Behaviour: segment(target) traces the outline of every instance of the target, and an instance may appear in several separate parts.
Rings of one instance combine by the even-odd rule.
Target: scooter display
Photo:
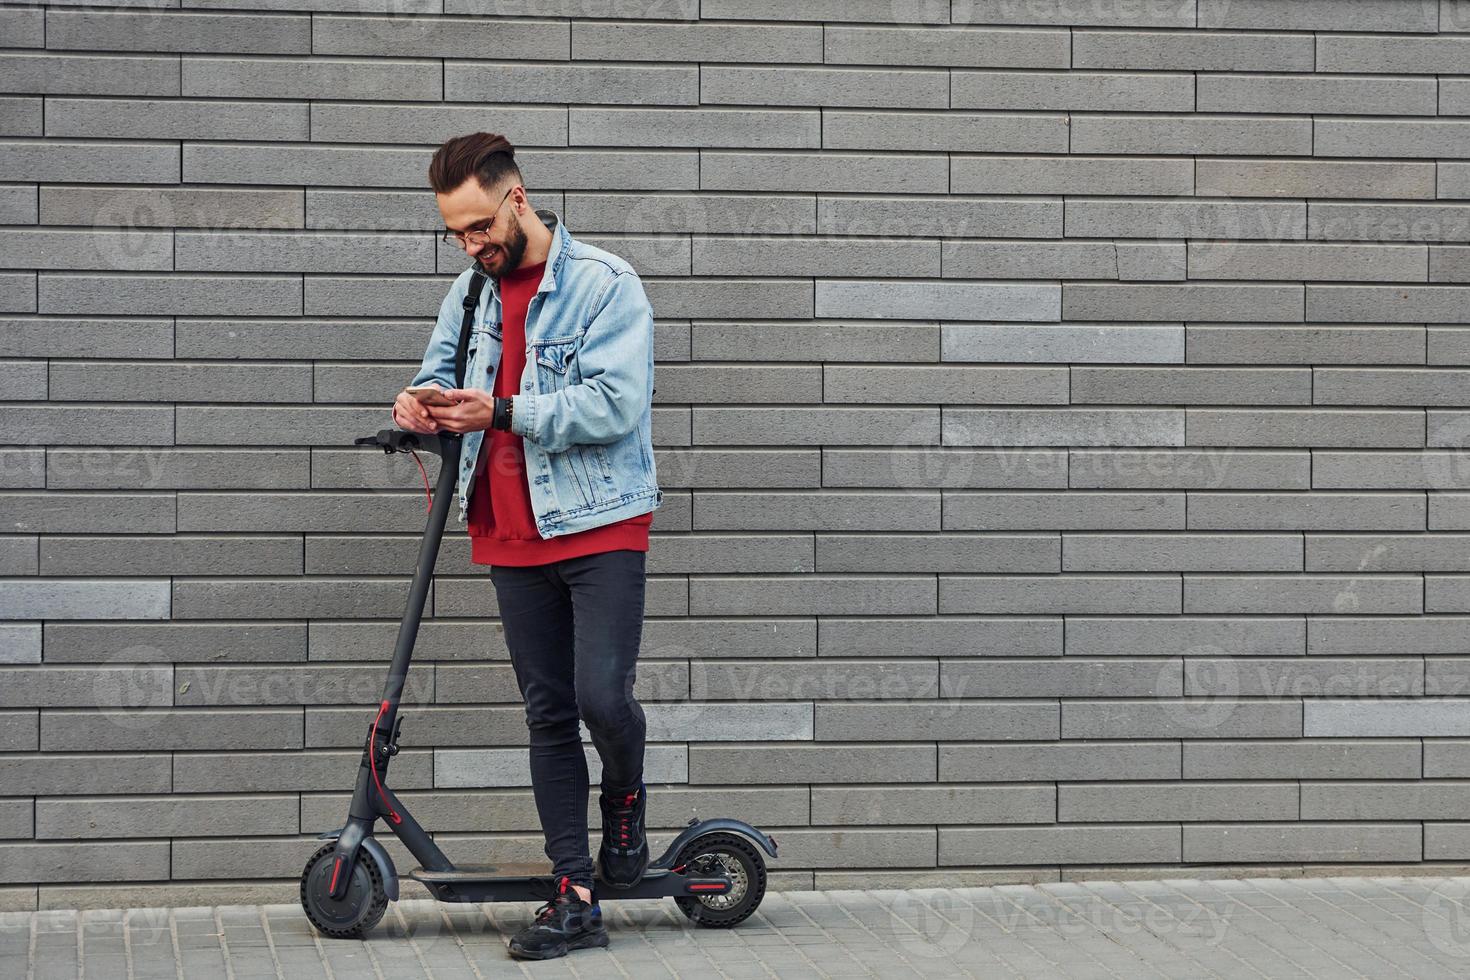
[[[356,439],[355,445],[381,448],[385,453],[427,451],[441,457],[439,476],[383,695],[370,723],[345,826],[319,835],[324,842],[307,862],[300,881],[300,901],[311,923],[324,937],[360,938],[383,917],[389,902],[400,898],[399,877],[389,854],[374,833],[380,820],[422,865],[407,873],[439,901],[465,903],[545,900],[555,887],[549,866],[515,865],[456,866],[388,786],[389,766],[398,749],[403,719],[399,707],[450,506],[455,498],[462,437],[456,433],[425,434],[386,428],[375,435]],[[700,926],[732,927],[752,915],[766,890],[767,874],[761,851],[777,856],[776,838],[733,818],[691,819],[633,887],[618,888],[596,877],[592,889],[592,901],[671,897],[685,916]],[[456,375],[462,379],[465,338],[462,334]],[[471,308],[467,299],[465,329],[469,328]]]

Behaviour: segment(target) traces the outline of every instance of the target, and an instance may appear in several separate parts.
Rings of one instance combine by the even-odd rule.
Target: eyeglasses
[[[501,207],[509,196],[519,185],[513,185],[502,198],[495,208],[496,216],[491,218],[482,228],[469,230],[469,232],[447,231],[441,236],[441,241],[447,245],[452,237],[460,248],[467,250],[470,244],[482,246],[488,243],[490,239],[489,232],[495,221]]]

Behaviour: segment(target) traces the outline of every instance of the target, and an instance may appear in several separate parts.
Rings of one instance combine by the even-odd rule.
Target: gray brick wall
[[[505,131],[520,146],[533,201],[559,210],[574,233],[628,257],[644,277],[658,317],[655,439],[666,502],[653,523],[647,627],[637,689],[649,717],[652,838],[659,848],[691,814],[735,813],[778,834],[777,888],[1009,881],[1354,864],[1470,864],[1470,395],[1470,4],[1457,0],[472,0],[427,0],[375,11],[346,0],[39,6],[1,1],[0,31],[0,907],[287,899],[314,832],[338,825],[411,572],[424,501],[414,461],[353,450],[413,370],[462,253],[439,245],[425,166],[439,141],[477,129]],[[395,783],[466,861],[542,858],[525,761],[526,731],[489,580],[455,526],[436,570]]]

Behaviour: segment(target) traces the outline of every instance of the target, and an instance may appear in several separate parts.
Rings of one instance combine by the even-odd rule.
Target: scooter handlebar
[[[354,440],[354,444],[360,446],[373,446],[383,449],[384,453],[405,452],[420,450],[440,455],[444,455],[445,441],[451,438],[458,439],[460,435],[453,433],[428,434],[393,428],[379,430],[375,435],[360,437]]]

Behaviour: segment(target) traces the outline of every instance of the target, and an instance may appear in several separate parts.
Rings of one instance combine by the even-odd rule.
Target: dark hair
[[[488,191],[507,177],[511,177],[517,182],[523,182],[520,171],[514,160],[515,147],[502,135],[484,131],[448,139],[435,151],[429,166],[428,175],[429,183],[436,194],[450,193],[472,176],[476,177],[481,187]]]

